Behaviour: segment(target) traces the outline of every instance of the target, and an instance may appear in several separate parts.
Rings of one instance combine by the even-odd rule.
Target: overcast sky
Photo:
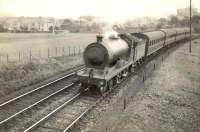
[[[181,8],[189,6],[189,0],[0,0],[0,13],[8,13],[14,16],[51,16],[61,18],[68,17],[72,18],[76,18],[82,15],[92,15],[96,16],[114,20],[121,20],[126,19],[132,17],[144,16],[148,16],[157,17],[166,16],[170,14],[175,14],[177,8]],[[193,0],[194,7],[200,8],[200,0]]]

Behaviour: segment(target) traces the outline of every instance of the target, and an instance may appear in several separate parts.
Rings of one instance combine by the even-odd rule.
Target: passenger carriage
[[[160,31],[164,32],[165,34],[165,43],[164,41],[165,44],[163,45],[168,46],[176,41],[176,38],[177,30],[173,29],[161,29]]]
[[[145,39],[146,44],[145,57],[150,55],[154,53],[163,47],[165,43],[165,33],[161,31],[151,31],[153,32],[139,33],[133,33],[132,35],[136,36],[143,39],[144,41]]]

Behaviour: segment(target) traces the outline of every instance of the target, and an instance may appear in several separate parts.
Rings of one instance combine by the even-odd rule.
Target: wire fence
[[[9,53],[0,53],[0,65],[5,65],[11,63],[27,63],[41,60],[46,59],[54,58],[58,57],[69,56],[73,56],[80,55],[82,53],[83,49],[84,48],[79,45],[78,46],[74,46],[58,47],[53,47],[39,50],[33,49],[26,50],[20,51]]]

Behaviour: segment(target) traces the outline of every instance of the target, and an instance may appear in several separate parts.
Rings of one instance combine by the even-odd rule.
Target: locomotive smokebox
[[[116,63],[117,61],[118,60],[124,58],[129,58],[130,56],[130,50],[128,44],[123,40],[118,37],[119,38],[114,37],[116,38],[111,37],[103,39],[103,36],[99,35],[97,35],[97,42],[90,44],[87,46],[83,54],[85,65],[90,68],[102,69],[106,67],[108,67]]]

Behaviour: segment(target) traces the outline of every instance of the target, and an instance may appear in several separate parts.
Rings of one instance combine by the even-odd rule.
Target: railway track
[[[23,132],[36,131],[44,131],[42,132],[51,131],[67,131],[84,115],[90,110],[91,110],[94,105],[98,102],[99,98],[94,96],[85,96],[78,93],[74,96],[74,97],[64,103],[56,109],[46,116],[28,128]]]
[[[57,108],[50,113],[34,124],[25,130],[24,132],[32,132],[30,131],[44,132],[48,131],[55,132],[67,132],[71,130],[75,125],[77,123],[100,102],[109,95],[111,96],[118,92],[120,89],[119,85],[120,86],[123,82],[124,84],[128,79],[132,77],[133,73],[132,75],[131,73],[129,77],[122,80],[122,83],[117,85],[112,89],[106,93],[102,96],[80,95],[82,94],[77,93],[74,97],[67,101]]]
[[[73,83],[74,78],[72,76],[77,70],[81,70],[85,67],[84,66],[81,66],[74,68],[74,70],[68,74],[47,84],[41,86],[35,89],[21,95],[15,98],[9,100],[1,104],[0,105],[0,131],[3,130],[3,131],[7,130],[8,127],[19,119],[21,118],[21,116],[29,112],[33,109],[37,108],[38,106],[46,101],[47,103],[52,97],[52,100],[57,97],[64,97],[60,95],[65,95],[67,99],[67,97],[71,97],[74,91],[76,91],[74,86],[77,84]],[[72,89],[71,91],[69,90]]]

